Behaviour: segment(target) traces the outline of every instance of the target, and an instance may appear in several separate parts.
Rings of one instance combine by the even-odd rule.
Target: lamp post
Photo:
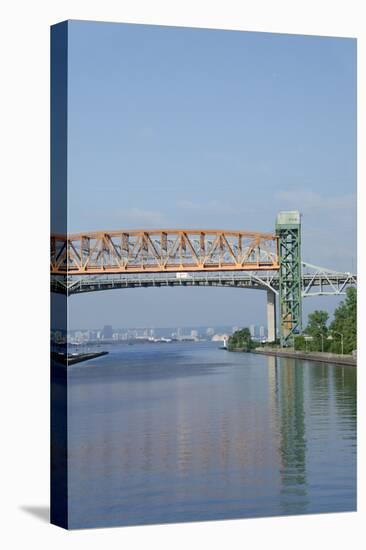
[[[321,347],[321,351],[324,352],[324,335],[321,333],[319,333],[319,335],[321,338],[321,343],[322,341]]]
[[[343,334],[339,332],[335,331],[332,332],[335,334],[336,334],[340,335],[341,339],[341,353],[343,356],[344,352],[344,345]]]
[[[318,325],[319,330],[320,328],[319,335],[321,338],[322,343],[321,350],[323,353],[324,351],[324,336],[322,332],[321,333],[322,327],[319,323]]]

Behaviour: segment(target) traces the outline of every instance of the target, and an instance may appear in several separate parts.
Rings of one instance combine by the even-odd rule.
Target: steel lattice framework
[[[294,336],[302,332],[302,305],[301,282],[301,232],[300,213],[296,211],[288,212],[280,212],[277,217],[276,224],[276,231],[279,241],[279,261],[280,265],[279,274],[280,322],[281,345],[286,347],[293,342]]]
[[[127,230],[51,236],[51,275],[92,275],[126,273],[137,273],[217,271],[279,270],[277,238],[274,234],[219,230],[160,230]]]
[[[178,273],[142,273],[132,274],[126,273],[106,275],[56,275],[51,278],[51,290],[58,293],[71,295],[75,294],[108,290],[134,288],[188,287],[192,286],[242,288],[272,291],[275,295],[279,295],[280,284],[278,271],[253,271],[239,272],[219,271],[215,272],[196,272],[190,273],[183,277]],[[321,296],[343,296],[349,286],[357,286],[357,275],[345,272],[339,272],[302,262],[301,292],[302,298]]]

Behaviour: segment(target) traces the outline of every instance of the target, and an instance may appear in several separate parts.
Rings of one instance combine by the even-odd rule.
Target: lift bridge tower
[[[293,345],[294,337],[302,332],[302,299],[301,276],[301,220],[299,211],[289,211],[278,213],[276,221],[276,234],[278,238],[279,270],[279,306],[280,336],[281,346],[286,347]]]

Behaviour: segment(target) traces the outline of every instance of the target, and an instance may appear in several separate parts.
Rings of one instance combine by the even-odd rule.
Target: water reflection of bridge
[[[318,511],[329,511],[329,500],[319,496],[319,503],[311,502],[309,495],[309,485],[327,486],[326,470],[334,467],[334,462],[345,475],[339,481],[340,488],[335,486],[331,489],[334,496],[339,489],[339,502],[335,504],[342,510],[344,493],[348,493],[349,502],[356,502],[356,372],[354,368],[328,365],[288,358],[279,358],[267,356],[269,401],[272,428],[278,439],[276,443],[279,460],[279,477],[281,500],[281,514],[307,513],[316,506]],[[337,454],[335,428],[338,422],[346,432],[353,434],[354,442],[347,451]],[[319,473],[320,463],[324,469],[324,478]]]
[[[283,359],[267,356],[270,399],[274,432],[278,434],[278,445],[281,506],[283,515],[298,513],[305,513],[307,508],[306,445],[304,399],[304,367],[295,365],[295,360],[289,359]]]
[[[73,488],[87,465],[89,474],[99,479],[98,494],[93,484],[83,489],[85,498],[98,495],[98,505],[107,510],[116,486],[124,487],[131,498],[140,502],[136,487],[146,487],[148,498],[158,482],[159,491],[152,498],[158,508],[171,501],[193,514],[201,514],[206,502],[208,517],[242,517],[244,513],[250,515],[296,514],[341,509],[345,493],[350,503],[354,487],[352,477],[354,467],[352,449],[344,446],[344,441],[355,435],[355,370],[350,367],[335,367],[282,358],[251,356],[250,361],[233,369],[227,378],[227,365],[173,364],[151,367],[149,376],[142,381],[140,367],[130,367],[128,377],[115,377],[111,369],[101,382],[98,374],[94,380],[89,378],[82,382],[85,371],[71,371],[69,383],[69,401],[73,422],[70,433],[70,483]],[[327,499],[329,479],[326,468],[333,471],[336,466],[343,476],[333,478],[332,500]],[[339,438],[339,448],[336,440],[340,432],[346,435]]]

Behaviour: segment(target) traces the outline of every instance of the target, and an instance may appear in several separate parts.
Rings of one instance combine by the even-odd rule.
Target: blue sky
[[[177,227],[225,228],[264,231],[273,231],[277,211],[299,209],[303,216],[303,258],[309,262],[340,270],[355,270],[356,263],[356,40],[348,39],[106,23],[71,21],[69,25],[69,138],[68,190],[69,232],[103,229]],[[262,323],[265,319],[265,295],[259,292],[222,289],[150,289],[102,293],[75,297],[70,300],[71,327],[99,326],[111,321],[115,326],[140,325],[239,324]],[[320,306],[332,310],[338,301],[328,298],[307,302],[305,310]],[[126,308],[129,316],[128,324],[119,311]],[[238,308],[238,292],[243,306]]]

